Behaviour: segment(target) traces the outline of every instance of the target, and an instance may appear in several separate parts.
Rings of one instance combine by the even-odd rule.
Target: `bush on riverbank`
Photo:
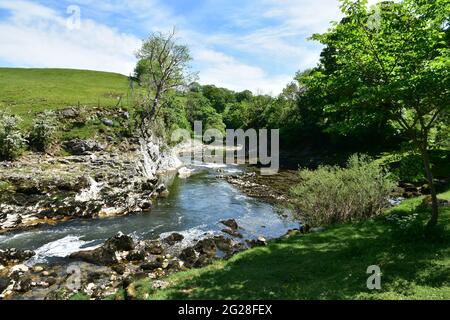
[[[299,174],[301,182],[291,190],[295,197],[294,204],[302,221],[312,226],[324,225],[336,223],[363,220],[381,214],[386,206],[386,202],[389,195],[396,186],[388,172],[365,156],[354,155],[349,159],[346,169],[334,166],[322,166],[313,171],[306,169],[300,170]]]
[[[21,119],[4,111],[0,110],[0,160],[11,160],[15,158],[19,155],[22,149],[26,142],[22,135],[20,131],[19,126]]]
[[[47,150],[47,149],[55,139],[55,134],[57,129],[56,120],[56,116],[54,112],[46,110],[42,113],[38,114],[31,128],[28,140],[31,148],[34,150],[43,152]]]

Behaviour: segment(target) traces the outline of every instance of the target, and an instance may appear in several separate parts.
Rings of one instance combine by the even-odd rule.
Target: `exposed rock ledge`
[[[167,187],[161,182],[160,175],[175,173],[183,165],[173,150],[169,149],[162,151],[161,142],[157,140],[146,143],[142,141],[124,144],[112,150],[91,141],[78,140],[67,143],[78,151],[76,156],[55,157],[48,155],[29,154],[15,162],[0,162],[0,181],[2,181],[0,197],[0,233],[22,230],[48,224],[53,224],[75,218],[99,218],[125,215],[151,210],[153,201],[161,195],[167,196]]]

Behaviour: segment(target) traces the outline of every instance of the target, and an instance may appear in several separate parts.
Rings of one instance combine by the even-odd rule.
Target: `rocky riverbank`
[[[120,233],[109,239],[102,245],[94,249],[73,253],[64,263],[51,265],[47,264],[33,264],[34,252],[12,249],[0,251],[0,299],[69,299],[75,295],[91,299],[102,299],[115,295],[120,289],[124,292],[127,299],[133,299],[135,295],[135,281],[145,278],[151,278],[156,289],[167,285],[163,278],[171,273],[204,266],[219,258],[227,258],[237,253],[252,247],[266,245],[266,240],[261,237],[256,240],[243,240],[239,235],[240,227],[234,219],[221,221],[224,227],[223,235],[206,235],[201,239],[190,242],[186,242],[183,235],[174,232],[165,238],[154,240],[138,241],[129,236]]]
[[[0,162],[0,181],[2,181],[0,200],[0,233],[29,229],[44,225],[50,225],[76,218],[102,218],[132,214],[151,210],[154,199],[167,196],[167,188],[161,176],[177,170],[182,164],[171,151],[160,152],[158,143],[138,141],[124,143],[114,150],[108,150],[95,141],[75,139],[66,143],[72,155],[59,157],[31,153],[16,162]]]
[[[292,196],[290,192],[290,188],[299,182],[298,172],[294,170],[282,170],[276,175],[263,176],[256,173],[257,168],[252,170],[254,171],[237,175],[222,176],[222,178],[249,196],[273,204],[281,205],[285,206],[291,202]]]
[[[291,188],[300,182],[297,170],[281,170],[277,175],[267,176],[263,176],[256,173],[256,168],[253,172],[249,172],[237,175],[230,175],[221,177],[244,193],[251,197],[260,199],[263,201],[273,204],[281,205],[285,206],[292,202]],[[393,190],[391,198],[393,204],[397,204],[403,200],[417,197],[425,195],[430,195],[430,189],[428,184],[417,184],[400,182],[395,190]],[[450,181],[450,179],[440,179],[435,182],[437,187],[447,185]]]

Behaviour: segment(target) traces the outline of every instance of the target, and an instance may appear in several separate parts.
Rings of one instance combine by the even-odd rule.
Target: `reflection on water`
[[[202,167],[194,166],[197,173],[187,179],[174,178],[170,188],[170,194],[169,198],[158,201],[151,213],[114,218],[97,220],[75,220],[55,226],[44,227],[39,229],[0,236],[0,248],[17,248],[37,250],[39,258],[52,257],[63,257],[82,248],[96,246],[119,232],[131,235],[138,239],[154,239],[171,232],[181,232],[188,238],[193,240],[201,237],[207,233],[219,233],[224,227],[219,221],[226,219],[234,218],[243,229],[241,233],[247,238],[253,238],[263,235],[268,238],[278,237],[285,233],[288,229],[299,226],[295,222],[278,214],[272,206],[246,196],[225,181],[217,178],[216,168],[209,168],[202,163]],[[221,170],[221,174],[238,170],[234,165]]]

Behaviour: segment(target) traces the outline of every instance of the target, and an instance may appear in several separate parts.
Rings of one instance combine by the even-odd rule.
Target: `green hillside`
[[[122,105],[126,105],[128,101],[127,97],[129,84],[126,76],[119,74],[104,72],[66,69],[30,69],[8,68],[0,68],[0,106],[9,108],[14,113],[22,116],[26,122],[30,118],[26,116],[30,111],[37,112],[47,109],[59,109],[68,107],[82,105],[107,107],[117,105],[119,97],[123,97]]]

